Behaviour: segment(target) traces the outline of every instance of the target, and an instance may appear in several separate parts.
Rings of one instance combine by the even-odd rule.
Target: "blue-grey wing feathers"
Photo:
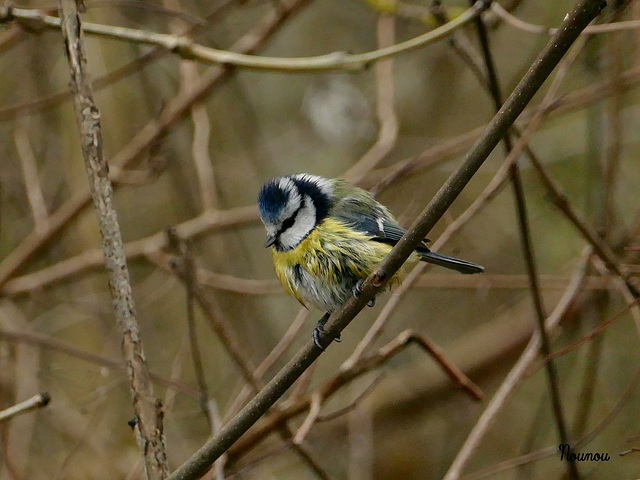
[[[372,236],[373,240],[393,245],[399,241],[406,231],[395,220],[386,208],[374,201],[364,203],[355,198],[344,198],[336,205],[331,213],[333,217],[339,219],[356,230]],[[431,251],[424,243],[415,249],[421,260],[466,274],[471,274],[483,272],[485,268],[474,263]]]

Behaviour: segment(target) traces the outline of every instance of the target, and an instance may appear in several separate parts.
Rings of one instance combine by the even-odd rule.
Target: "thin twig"
[[[101,249],[95,248],[84,252],[44,268],[33,273],[13,278],[0,287],[0,293],[9,296],[27,292],[47,286],[84,272],[100,268],[103,262]],[[254,204],[249,206],[233,208],[228,210],[208,210],[174,227],[181,238],[192,239],[212,231],[222,230],[259,221],[257,209]],[[153,257],[154,261],[156,253],[167,246],[166,232],[160,231],[146,237],[128,242],[123,247],[128,260],[144,257]],[[238,290],[243,293],[248,289],[255,288],[263,284],[248,280],[241,285],[232,281],[227,277],[217,277],[212,275],[208,278],[223,289]],[[157,259],[161,261],[167,256],[162,256]]]
[[[640,304],[640,298],[635,297],[632,302],[627,305],[620,311],[610,318],[603,322],[586,335],[562,348],[546,355],[546,361],[549,361],[558,357],[562,356],[575,349],[579,346],[589,341],[627,313]]]
[[[608,58],[606,76],[609,80],[614,93],[606,103],[604,120],[605,124],[604,135],[605,146],[603,156],[604,163],[603,182],[603,216],[600,228],[602,232],[611,232],[616,217],[615,192],[616,182],[620,167],[623,145],[624,123],[622,119],[622,111],[624,107],[624,99],[620,82],[623,65],[622,51],[624,34],[620,33],[612,33],[606,37],[605,46]],[[617,20],[623,17],[624,8],[616,8],[612,14],[612,19]]]
[[[388,343],[369,356],[364,358],[347,368],[341,368],[328,380],[304,395],[292,395],[276,409],[268,414],[262,423],[244,436],[229,452],[233,462],[239,454],[259,442],[282,423],[310,408],[312,400],[315,396],[327,400],[340,389],[365,374],[382,367],[390,360],[410,346],[416,344],[432,356],[452,380],[456,381],[473,398],[477,400],[483,397],[480,389],[458,369],[444,358],[438,347],[433,345],[430,341],[410,330],[405,330]]]
[[[194,292],[197,286],[197,282],[195,270],[195,263],[190,248],[186,242],[176,235],[174,230],[167,230],[168,241],[173,251],[180,261],[181,277],[184,281],[186,292],[186,313],[188,334],[193,365],[197,383],[200,393],[199,402],[201,410],[209,424],[209,428],[213,430],[213,420],[210,416],[209,405],[209,393],[205,375],[198,341],[197,328],[195,321]]]
[[[510,178],[515,199],[519,232],[530,288],[540,339],[541,352],[546,356],[551,352],[550,341],[545,328],[545,311],[539,285],[537,267],[532,243],[523,185],[517,161],[510,166]],[[475,21],[488,77],[488,83],[490,92],[496,111],[500,109],[503,103],[501,90],[489,42],[487,31],[482,18],[478,17]],[[569,440],[564,411],[558,384],[558,375],[555,365],[551,360],[545,364],[552,405],[560,444],[568,444]],[[567,466],[570,478],[576,480],[580,477],[575,460],[568,459]],[[504,133],[503,141],[507,156],[513,148],[512,141],[508,131]],[[574,50],[581,50],[577,46]]]
[[[37,161],[32,148],[26,128],[19,123],[15,128],[14,133],[14,140],[22,168],[27,196],[34,220],[35,230],[41,230],[46,222],[48,215],[46,204],[40,183],[37,167]]]
[[[379,126],[378,139],[357,163],[344,173],[344,178],[355,184],[367,173],[377,166],[393,148],[397,140],[399,126],[395,110],[395,96],[394,67],[392,58],[379,61],[375,66],[377,110]],[[377,24],[378,47],[382,49],[393,45],[395,38],[395,18],[385,15],[380,15]]]
[[[41,422],[42,418],[36,415],[28,415],[4,425],[3,454],[7,471],[3,471],[0,475],[5,476],[10,472],[10,477],[18,479],[25,478],[33,461],[33,454],[29,447],[33,444],[37,424]],[[3,388],[3,394],[13,403],[33,395],[40,387],[41,380],[39,373],[42,368],[42,352],[25,344],[17,344],[14,350],[13,357],[15,379],[10,392]],[[0,311],[0,325],[10,328],[28,331],[33,331],[34,323],[32,319],[28,319],[17,305],[12,302],[3,302]],[[2,371],[7,371],[8,365],[6,359],[1,367]]]
[[[486,89],[487,85],[486,73],[481,59],[466,36],[464,31],[454,33],[448,43],[450,47],[459,58],[463,61],[478,80]],[[443,24],[449,22],[449,16],[445,8],[443,8],[441,0],[432,0],[431,5],[429,9],[432,15],[439,24]]]
[[[49,392],[43,392],[13,406],[0,411],[0,422],[5,422],[17,416],[47,406],[51,399]]]
[[[202,102],[195,102],[190,109],[191,121],[193,125],[193,136],[191,148],[192,158],[197,176],[200,196],[203,210],[217,208],[218,205],[213,168],[209,154],[209,144],[211,129],[211,125],[206,107]],[[181,60],[180,65],[180,80],[182,89],[191,89],[193,84],[197,82],[199,75],[197,64],[189,60]],[[183,28],[183,18],[176,16],[169,23],[172,33],[177,36]],[[182,6],[178,0],[165,0],[166,5],[173,7],[172,11],[178,13],[183,11]]]
[[[95,210],[97,215],[102,239],[105,265],[108,274],[110,290],[117,323],[122,335],[122,349],[129,376],[134,408],[137,418],[136,429],[139,445],[145,461],[147,479],[165,479],[169,471],[166,455],[161,411],[157,401],[153,396],[153,389],[141,341],[127,265],[117,216],[113,203],[113,190],[108,175],[109,168],[103,153],[100,119],[100,113],[93,99],[93,93],[88,73],[86,56],[81,25],[74,0],[60,0],[60,19],[67,57],[71,73],[71,87],[84,160]]]
[[[101,402],[97,403],[93,408],[88,420],[80,436],[76,438],[76,442],[66,455],[54,474],[50,478],[53,480],[57,480],[71,476],[67,469],[73,458],[86,444],[89,437],[95,430],[95,424],[102,417],[103,409],[106,398],[103,398]]]
[[[632,294],[636,298],[640,297],[640,291],[635,284],[633,279],[628,272],[624,271],[615,255],[607,243],[603,241],[597,233],[573,207],[564,191],[541,163],[535,156],[529,156],[529,160],[537,171],[543,184],[551,196],[555,204],[564,214],[577,229],[580,233],[593,247],[596,254],[601,258],[608,268],[623,280]]]
[[[365,403],[358,408],[354,408],[349,414],[347,420],[347,443],[348,453],[346,470],[349,480],[374,480],[375,449],[374,444],[374,410],[369,401]],[[355,395],[355,385],[351,385],[350,389]]]
[[[310,313],[306,308],[302,307],[298,312],[294,320],[280,340],[263,361],[259,364],[254,373],[258,377],[263,377],[267,371],[284,353],[290,346],[297,334],[304,324]],[[224,419],[225,422],[239,411],[241,407],[247,400],[252,392],[250,388],[245,386],[228,409]]]
[[[557,30],[556,28],[533,24],[523,21],[510,13],[497,2],[493,2],[491,6],[491,10],[508,24],[525,32],[536,34],[540,34],[553,35]],[[589,26],[583,30],[583,35],[590,35],[608,33],[617,31],[632,30],[640,29],[640,20],[632,20],[630,21],[622,21]]]
[[[332,412],[318,416],[315,422],[328,422],[340,417],[356,408],[374,389],[385,377],[385,373],[379,373],[368,386],[347,405]]]
[[[150,32],[122,27],[88,23],[83,24],[87,33],[109,38],[162,47],[187,59],[197,60],[207,63],[238,67],[275,71],[298,72],[348,70],[360,70],[377,61],[418,49],[447,37],[453,32],[467,24],[490,6],[490,0],[480,0],[475,5],[447,24],[410,40],[385,48],[360,54],[353,54],[338,52],[313,57],[291,58],[263,57],[210,48],[195,43],[187,37]],[[39,10],[5,7],[0,10],[0,24],[17,19],[25,20],[49,29],[60,29],[60,19],[50,16]],[[283,8],[277,9],[279,13],[285,10],[283,1]]]
[[[83,350],[75,346],[49,336],[33,332],[13,331],[4,329],[0,329],[0,338],[6,341],[28,344],[51,350],[60,352],[83,361],[111,369],[122,371],[126,370],[125,364],[120,360],[112,359]],[[195,388],[179,380],[166,378],[150,372],[150,378],[159,384],[169,388],[172,388],[194,398],[198,398],[200,392]]]
[[[621,293],[627,304],[632,304],[634,301],[634,296],[629,290],[624,280],[619,277],[614,277],[614,284]],[[598,272],[603,276],[607,276],[609,273],[603,261],[598,258],[594,258],[593,264]],[[636,307],[631,310],[638,334],[640,335],[640,308]]]
[[[307,416],[293,438],[293,444],[300,444],[304,439],[317,419],[319,415],[323,400],[320,392],[315,392],[311,396],[310,407]]]
[[[213,436],[218,435],[222,427],[222,422],[219,413],[217,402],[211,398],[208,403],[208,410],[210,413],[210,422],[212,426],[212,430],[211,432]],[[225,475],[224,468],[226,463],[227,457],[226,455],[222,455],[214,464],[215,480],[225,480]]]
[[[241,347],[234,329],[218,304],[206,295],[198,283],[194,279],[190,287],[191,293],[200,306],[204,315],[207,320],[209,325],[218,337],[225,348],[225,349],[240,371],[244,379],[254,392],[259,391],[265,383],[258,377],[254,374],[255,368],[251,360],[248,356],[245,350]],[[187,273],[183,265],[179,265],[178,262],[172,262],[171,267],[174,272],[183,282],[188,283]],[[170,236],[176,236],[176,232],[169,228],[166,233]]]
[[[540,347],[540,335],[536,331],[516,363],[512,368],[490,401],[471,431],[462,447],[446,473],[444,480],[456,480],[460,477],[464,468],[479,445],[482,439],[496,418],[499,411],[503,407],[538,355]],[[556,327],[580,291],[586,274],[586,269],[591,250],[586,248],[575,271],[571,282],[564,294],[545,322],[545,329],[551,331]]]
[[[284,293],[280,283],[276,280],[261,280],[250,278],[244,278],[212,271],[196,265],[196,274],[198,282],[204,287],[230,292],[251,295],[271,295]],[[170,272],[169,266],[171,255],[161,251],[154,251],[143,254],[147,259],[157,267]],[[8,289],[13,286],[13,280],[8,282],[5,288]],[[16,280],[24,277],[17,277]],[[126,249],[128,244],[124,244]]]
[[[421,347],[425,352],[429,353],[434,360],[440,365],[449,377],[467,391],[470,396],[476,400],[480,400],[484,397],[482,391],[458,368],[446,359],[440,347],[424,335],[420,335],[410,330],[406,330],[399,335],[396,339],[380,349],[378,356],[384,358],[388,358],[395,355],[396,350],[401,349],[410,344],[414,343]],[[373,362],[374,357],[367,358],[367,362]]]
[[[185,332],[179,342],[179,345],[171,363],[170,372],[170,379],[177,379],[181,377],[189,341],[188,337],[188,332]],[[173,388],[167,388],[163,400],[165,415],[169,416],[173,410],[178,391]],[[200,400],[200,392],[197,393],[196,400]]]

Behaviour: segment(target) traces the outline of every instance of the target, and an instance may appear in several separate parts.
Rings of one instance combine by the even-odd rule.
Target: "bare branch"
[[[533,24],[523,21],[510,13],[497,2],[493,2],[490,8],[494,13],[508,24],[523,31],[534,34],[540,34],[553,35],[557,30],[556,28]],[[623,21],[589,26],[583,30],[583,35],[590,35],[614,32],[619,31],[640,29],[640,20],[633,20],[629,21]]]
[[[83,154],[91,192],[102,238],[105,265],[109,278],[110,290],[117,323],[122,335],[122,348],[130,380],[131,393],[137,418],[138,441],[145,460],[147,479],[165,479],[169,471],[166,456],[162,422],[162,414],[155,399],[138,327],[126,259],[116,212],[113,206],[113,191],[108,175],[108,165],[103,153],[100,119],[99,111],[94,101],[91,85],[87,70],[87,63],[80,22],[74,0],[60,0],[61,23],[67,57],[71,72],[71,87]]]
[[[609,326],[640,304],[640,298],[636,297],[634,300],[613,316],[599,325],[588,334],[560,349],[546,355],[546,360],[547,362],[563,355],[575,349],[579,346],[593,339],[597,335],[605,330]]]
[[[24,343],[55,351],[61,352],[80,360],[114,370],[125,371],[127,366],[121,361],[112,359],[89,352],[57,339],[44,335],[33,332],[13,331],[4,329],[0,329],[0,337],[4,340],[19,343]],[[199,391],[195,388],[181,381],[167,378],[151,373],[149,378],[166,387],[172,388],[194,398],[198,397]]]
[[[307,416],[293,438],[293,444],[300,444],[304,439],[317,419],[319,415],[323,399],[319,391],[311,395],[310,407]]]
[[[208,387],[206,381],[198,339],[196,323],[195,324],[194,292],[197,287],[197,281],[195,269],[195,263],[188,243],[175,234],[175,231],[169,229],[167,232],[168,240],[171,248],[181,263],[181,270],[186,292],[186,316],[191,355],[195,374],[200,393],[199,402],[202,411],[209,424],[210,430],[214,427],[213,419],[210,413],[210,403]]]
[[[490,401],[474,427],[445,475],[444,480],[456,480],[460,477],[465,466],[469,461],[498,414],[539,354],[540,344],[539,332],[536,332],[516,363],[512,368]],[[556,327],[580,291],[586,275],[586,269],[591,250],[586,248],[574,273],[571,283],[558,303],[545,322],[545,329],[550,332]]]
[[[266,372],[284,353],[290,346],[299,330],[301,329],[309,315],[309,310],[303,307],[299,311],[296,317],[278,343],[258,366],[253,374],[261,378]],[[225,416],[225,421],[237,413],[247,400],[252,391],[246,385],[230,406]]]
[[[0,289],[4,295],[13,295],[44,287],[79,273],[100,268],[103,262],[101,249],[87,250],[75,256],[44,268],[38,271],[8,280]],[[239,207],[227,210],[208,210],[174,227],[181,238],[191,239],[209,232],[258,221],[258,212],[254,204],[246,207]],[[144,257],[153,257],[152,260],[162,260],[168,256],[162,255],[159,251],[167,246],[166,233],[162,230],[150,236],[129,242],[123,245],[128,260]],[[243,282],[235,282],[228,276],[205,275],[206,279],[215,285],[219,285],[223,289],[238,290],[244,294],[247,290],[264,287],[262,283],[258,281],[247,280]]]
[[[450,22],[443,26],[414,38],[389,47],[361,54],[351,54],[340,52],[305,58],[288,58],[262,57],[215,49],[196,44],[186,37],[156,33],[122,27],[88,23],[83,24],[86,32],[108,38],[123,40],[144,44],[160,46],[187,59],[222,65],[274,71],[299,72],[347,70],[360,70],[377,61],[414,50],[447,37],[457,30],[470,22],[489,7],[490,1],[480,0],[472,7]],[[28,20],[32,23],[39,23],[43,28],[56,29],[60,28],[60,20],[37,10],[6,7],[0,10],[0,24],[15,19]],[[285,11],[291,2],[283,2],[283,7],[276,10],[280,12]]]
[[[384,373],[379,373],[374,379],[360,394],[356,396],[352,402],[344,407],[329,413],[317,416],[316,422],[326,422],[331,421],[355,409],[361,401],[365,399],[383,379],[385,377]]]
[[[0,411],[0,422],[5,422],[17,416],[47,406],[51,399],[49,392],[43,392],[13,406]]]
[[[518,164],[514,162],[510,168],[510,177],[516,205],[517,219],[522,249],[529,281],[530,290],[536,317],[542,353],[547,356],[551,350],[549,338],[545,329],[545,311],[539,285],[538,272],[531,235],[528,215],[525,198],[524,188]],[[488,86],[497,112],[502,107],[502,95],[485,25],[482,18],[478,17],[475,22],[482,50],[489,81]],[[554,362],[550,361],[546,363],[548,385],[560,444],[567,444],[569,440],[564,412],[558,384],[558,375]],[[568,459],[567,465],[568,473],[573,480],[579,480],[579,474],[575,460]],[[511,136],[507,130],[502,138],[507,156],[512,151],[513,147]],[[571,63],[581,48],[584,42],[578,42],[567,63]]]
[[[46,204],[40,183],[37,167],[37,163],[29,138],[26,128],[19,124],[14,131],[14,140],[15,144],[21,164],[25,181],[25,186],[27,195],[33,216],[36,230],[41,230],[46,222],[48,215]]]
[[[395,88],[393,64],[393,60],[389,58],[377,63],[375,67],[377,107],[377,113],[379,125],[378,139],[357,163],[344,173],[344,177],[355,184],[367,173],[378,165],[392,149],[397,141],[398,129],[398,121],[395,111],[395,97],[394,92]],[[392,16],[381,15],[378,20],[377,27],[378,47],[382,49],[392,45],[395,38],[395,20]]]
[[[188,279],[188,266],[179,262],[173,262],[171,266],[175,274],[184,282],[189,285],[190,293],[200,306],[204,315],[207,320],[210,327],[216,334],[222,343],[231,359],[233,360],[248,385],[256,392],[260,390],[264,384],[263,380],[254,374],[255,368],[251,360],[244,349],[241,347],[234,329],[229,321],[223,313],[219,305],[215,301],[208,297],[194,279]],[[171,229],[167,229],[167,236],[177,238],[176,232]]]

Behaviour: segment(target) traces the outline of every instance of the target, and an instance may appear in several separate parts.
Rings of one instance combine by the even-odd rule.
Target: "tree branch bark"
[[[161,403],[153,397],[153,390],[139,332],[125,254],[117,216],[113,203],[113,189],[108,174],[109,168],[103,153],[100,118],[100,113],[94,101],[88,70],[81,25],[75,0],[60,0],[60,14],[65,50],[71,73],[70,85],[91,194],[99,225],[106,269],[108,274],[110,291],[117,323],[122,335],[122,350],[126,364],[137,422],[136,431],[140,448],[143,453],[148,479],[165,479],[168,473],[163,431]]]

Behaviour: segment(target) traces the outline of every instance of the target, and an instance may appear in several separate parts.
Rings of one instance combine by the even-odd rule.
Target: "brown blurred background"
[[[114,179],[116,205],[128,255],[138,316],[149,369],[166,381],[155,384],[155,394],[164,401],[168,459],[174,469],[203,444],[212,431],[199,405],[187,331],[185,287],[168,268],[164,229],[173,225],[189,241],[207,296],[231,326],[244,353],[257,367],[288,331],[301,307],[277,285],[254,202],[259,188],[270,177],[299,172],[346,177],[371,190],[408,227],[457,165],[493,114],[493,103],[469,64],[483,67],[475,28],[470,24],[452,37],[357,72],[288,73],[234,68],[206,87],[197,103],[181,102],[219,67],[187,61],[149,45],[85,35],[87,54],[103,128],[104,146]],[[86,200],[88,188],[68,86],[70,76],[60,33],[15,20],[0,26],[0,276],[0,407],[5,408],[44,390],[53,396],[48,407],[0,424],[0,479],[142,479],[141,456],[127,422],[134,414],[126,375],[121,369],[120,340],[103,271],[96,217]],[[484,401],[474,402],[418,346],[411,346],[344,386],[322,403],[320,417],[352,404],[353,408],[329,421],[315,422],[301,445],[311,462],[273,430],[264,440],[230,458],[224,475],[212,471],[207,478],[276,479],[348,478],[353,480],[442,479],[487,404],[525,348],[536,324],[520,241],[512,192],[509,183],[439,249],[486,266],[485,275],[467,277],[436,268],[426,270],[398,303],[368,355],[409,328],[438,342],[447,357],[484,389]],[[625,30],[588,35],[529,144],[548,172],[563,187],[573,207],[607,240],[626,269],[637,275],[640,240],[638,50],[638,25],[625,23]],[[415,37],[439,25],[430,1],[417,0],[387,17],[380,2],[356,0],[293,1],[89,0],[83,21],[165,33],[189,32],[196,43],[224,50],[256,33],[266,18],[274,24],[256,54],[275,57],[303,57],[338,51],[361,53]],[[579,462],[583,478],[620,479],[640,476],[640,452],[618,455],[640,446],[638,378],[638,313],[632,308],[598,335],[555,360],[567,427],[572,438],[589,440],[579,451],[609,453],[609,462]],[[465,468],[466,478],[523,479],[565,478],[566,462],[560,460],[557,433],[542,358],[538,356],[502,407]],[[554,203],[525,155],[521,167],[545,313],[552,312],[570,284],[587,243]],[[533,26],[557,27],[573,4],[570,0],[500,1],[523,25],[491,8],[484,16],[505,98],[550,37]],[[552,338],[552,351],[567,346],[626,308],[629,294],[619,281],[589,260],[585,279]],[[196,307],[196,325],[210,401],[224,422],[246,383],[200,309]],[[336,374],[392,296],[381,296],[376,307],[362,312],[283,401],[291,405]],[[429,236],[433,241],[480,196],[505,159],[500,145]],[[321,312],[313,310],[305,321],[298,321],[287,348],[261,377],[267,382],[309,337]],[[640,2],[610,2],[598,22],[626,22],[640,19]],[[456,17],[468,3],[444,0],[444,16]],[[540,456],[500,470],[501,462],[541,450]],[[548,80],[519,125],[524,128],[549,87]],[[294,434],[306,417],[306,409],[287,422]],[[25,6],[55,12],[56,4],[36,1]],[[273,22],[274,14],[295,4],[289,18]],[[160,133],[146,137],[157,121],[164,122]]]

